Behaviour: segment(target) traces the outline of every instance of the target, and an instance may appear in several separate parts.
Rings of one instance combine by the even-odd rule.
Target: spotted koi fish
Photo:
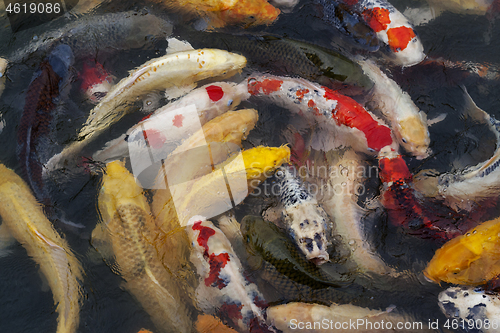
[[[248,80],[248,91],[254,96],[271,98],[274,103],[295,112],[316,123],[334,128],[335,140],[346,146],[351,146],[358,151],[370,154],[379,152],[383,147],[390,146],[397,148],[392,136],[390,128],[366,110],[358,103],[351,98],[303,79],[290,78],[267,75],[253,75]],[[341,141],[347,136],[348,142]]]
[[[280,198],[285,210],[285,218],[287,231],[291,238],[297,245],[307,259],[318,265],[322,264],[329,261],[329,255],[326,250],[329,242],[326,236],[328,228],[326,220],[326,214],[318,204],[316,200],[305,188],[301,182],[297,177],[296,172],[293,167],[281,167],[276,173],[280,190]]]
[[[46,210],[51,205],[48,192],[43,183],[42,177],[44,160],[43,151],[41,144],[44,139],[46,140],[50,130],[50,124],[63,87],[67,85],[69,76],[69,69],[74,60],[73,54],[69,46],[63,44],[55,48],[48,58],[41,63],[39,69],[35,73],[26,94],[24,109],[17,134],[17,152],[23,175],[32,189],[36,197],[45,204]]]
[[[394,7],[386,0],[341,0],[341,2],[349,6],[354,10],[362,14],[366,22],[376,33],[380,41],[387,45],[394,56],[393,59],[396,64],[403,66],[412,66],[422,61],[425,57],[422,44],[415,32],[412,26],[403,14]]]
[[[130,154],[129,150],[134,148],[145,149],[143,142],[147,139],[151,149],[162,149],[162,153],[167,154],[166,145],[175,145],[192,134],[207,122],[220,115],[235,108],[241,101],[246,100],[249,96],[245,85],[238,85],[228,82],[219,82],[205,85],[192,91],[180,99],[159,109],[132,127],[123,135],[107,143],[104,148],[93,155],[94,160],[105,161],[126,157]],[[185,112],[189,106],[193,106],[199,117],[193,117]]]
[[[200,277],[200,283],[196,291],[198,305],[204,312],[210,314],[217,313],[221,319],[232,327],[251,332],[273,332],[274,330],[266,325],[264,315],[267,304],[262,295],[258,290],[256,285],[247,281],[243,274],[243,269],[239,260],[233,250],[229,241],[224,234],[209,221],[200,216],[194,216],[188,221],[186,230],[193,245],[193,250],[190,259],[195,266]]]

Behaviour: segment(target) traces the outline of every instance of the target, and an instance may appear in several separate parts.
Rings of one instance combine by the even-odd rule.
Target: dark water
[[[495,148],[494,136],[483,126],[472,125],[458,117],[463,105],[463,94],[458,85],[465,85],[478,106],[500,119],[500,83],[456,70],[445,70],[438,66],[415,67],[406,69],[390,68],[393,77],[427,115],[431,119],[444,113],[447,120],[430,127],[432,155],[428,160],[420,161],[410,157],[405,158],[412,172],[430,168],[443,172],[474,164],[489,157]],[[55,226],[65,237],[83,265],[85,273],[83,306],[81,310],[79,332],[136,332],[142,327],[156,331],[149,317],[131,295],[121,289],[122,280],[109,269],[90,246],[90,235],[99,218],[96,210],[100,176],[81,167],[76,167],[54,175],[48,185],[55,206],[63,211],[66,219],[85,226],[79,230],[54,220]],[[57,315],[50,290],[45,290],[36,264],[29,258],[21,245],[16,242],[8,256],[0,257],[0,332],[55,332]],[[500,66],[500,24],[491,22],[480,16],[443,13],[439,18],[416,28],[429,58],[442,58],[455,61],[469,61]],[[360,281],[366,288],[366,295],[361,292],[355,303],[372,308],[384,308],[395,303],[399,310],[412,314],[420,321],[445,320],[437,305],[437,296],[442,287],[420,282],[415,278],[414,286],[406,286],[397,281]],[[388,265],[419,274],[438,247],[439,243],[410,236],[403,231],[388,224],[384,211],[373,211],[365,221],[371,225],[371,240]],[[0,100],[0,115],[6,124],[0,134],[0,161],[16,171],[20,171],[16,156],[16,132],[23,108],[26,90],[42,56],[30,60],[31,65],[21,63],[13,64],[9,71],[5,90]],[[325,30],[307,1],[302,1],[295,12],[282,15],[276,23],[268,27],[255,27],[242,32],[259,32],[305,40],[333,48],[346,43],[338,32]],[[69,121],[54,125],[56,138],[52,146],[47,147],[47,154],[57,153],[65,143],[70,142],[92,106],[83,100],[79,91],[80,83],[76,77],[71,89],[69,106],[58,111],[61,118]],[[286,110],[262,103],[245,102],[243,106],[253,106],[259,108],[259,123],[244,145],[249,146],[264,144],[274,146],[284,143],[284,138],[277,134],[286,127],[289,116]],[[156,41],[148,48],[117,50],[115,54],[106,58],[103,65],[117,78],[124,78],[128,71],[150,59],[164,54],[165,42]],[[7,22],[0,40],[0,54],[7,55],[17,48],[27,44],[46,30],[64,26],[68,19],[63,17],[53,22],[14,34],[10,33]],[[95,143],[83,152],[88,155],[109,139],[116,137],[145,115],[137,113],[126,117]],[[126,3],[119,4],[105,3],[98,11],[103,12],[146,8],[153,13],[168,15],[177,21],[177,16],[158,10],[158,5]],[[422,6],[421,2],[401,0],[393,3],[399,9]],[[494,206],[487,215],[490,219],[499,215]],[[243,29],[227,28],[225,32],[240,33]],[[252,72],[253,65],[250,58],[247,72]],[[374,181],[372,192],[376,194],[378,183]],[[76,62],[74,67],[79,71],[83,64]]]

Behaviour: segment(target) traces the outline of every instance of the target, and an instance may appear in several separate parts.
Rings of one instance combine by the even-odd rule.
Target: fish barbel
[[[142,121],[132,127],[123,135],[107,143],[104,149],[94,154],[93,159],[101,161],[108,161],[129,156],[129,151],[136,148],[133,142],[137,140],[137,149],[146,149],[141,143],[145,141],[146,136],[151,150],[160,150],[164,154],[169,154],[173,148],[169,149],[165,146],[171,143],[174,147],[206,123],[216,117],[235,108],[242,100],[246,100],[249,96],[246,86],[228,82],[219,82],[205,85],[192,91],[178,100],[159,109]],[[195,107],[198,117],[193,117],[189,114],[183,114],[182,110],[191,105]]]
[[[123,79],[113,87],[106,96],[91,112],[86,122],[78,134],[78,141],[73,142],[60,153],[54,156],[45,166],[49,170],[57,168],[65,159],[78,153],[84,147],[110,126],[122,118],[129,110],[131,105],[138,97],[151,91],[163,89],[174,86],[179,87],[189,85],[201,80],[212,77],[225,78],[232,76],[243,68],[246,64],[246,59],[239,55],[216,49],[201,49],[178,52],[161,57],[149,61],[130,73],[128,77]]]
[[[445,243],[441,248],[437,250],[434,256],[425,269],[424,274],[426,277],[435,282],[443,281],[449,283],[471,285],[480,285],[500,275],[500,219],[498,218],[493,220],[485,222],[470,230],[464,235],[459,236]]]
[[[243,274],[243,268],[229,241],[221,230],[216,227],[202,216],[194,216],[187,223],[186,231],[193,245],[193,251],[190,257],[200,276],[200,282],[196,291],[198,306],[206,313],[212,314],[217,313],[229,323],[234,328],[238,328],[243,331],[247,331],[250,327],[254,329],[258,327],[265,332],[269,332],[264,322],[264,308],[267,304],[256,285],[247,281]]]
[[[146,198],[143,196],[142,189],[121,162],[116,161],[108,163],[104,177],[98,200],[99,210],[103,224],[98,226],[93,233],[93,243],[99,236],[112,245],[115,263],[112,267],[126,282],[124,288],[134,295],[151,317],[158,329],[168,333],[174,330],[178,332],[191,332],[192,323],[189,317],[188,300],[174,274],[165,267],[158,256],[154,243],[160,233],[151,214]],[[104,231],[104,236],[97,234]]]
[[[46,278],[52,292],[58,315],[57,333],[72,333],[77,331],[79,323],[80,302],[82,293],[78,280],[83,282],[83,272],[80,264],[64,239],[54,229],[51,222],[45,217],[42,207],[37,201],[26,184],[11,170],[0,164],[0,215],[9,232],[26,250],[28,254],[40,267],[41,272]]]
[[[410,96],[399,87],[396,82],[386,76],[374,62],[367,60],[358,59],[358,62],[367,76],[374,82],[373,94],[371,98],[377,104],[380,111],[388,121],[400,145],[408,152],[420,159],[425,158],[429,156],[429,149],[430,139],[429,135],[426,115],[423,111],[419,111],[418,107],[412,101]]]

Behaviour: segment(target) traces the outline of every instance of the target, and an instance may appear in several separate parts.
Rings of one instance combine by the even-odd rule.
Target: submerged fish
[[[233,75],[244,67],[247,59],[239,55],[215,49],[201,49],[174,53],[158,58],[152,59],[130,73],[128,77],[121,80],[112,89],[91,112],[86,122],[78,135],[78,140],[69,145],[51,159],[45,167],[49,170],[59,168],[66,159],[78,153],[84,147],[110,126],[118,121],[128,112],[133,102],[140,96],[152,91],[175,86],[179,87],[193,84],[198,81],[212,77],[225,78]]]
[[[95,104],[99,103],[106,95],[110,91],[114,81],[113,77],[111,77],[109,73],[107,73],[101,64],[97,61],[93,64],[89,61],[85,61],[83,67],[82,71],[80,74],[82,81],[80,88],[91,102]]]
[[[287,232],[308,260],[312,261],[315,265],[320,265],[330,260],[327,248],[331,241],[327,237],[329,227],[327,223],[327,216],[316,200],[306,189],[297,177],[296,172],[292,167],[281,167],[276,174],[276,178],[278,179],[280,200],[284,206],[286,226]]]
[[[39,266],[42,273],[46,278],[52,292],[58,315],[56,333],[73,333],[78,331],[81,295],[81,289],[78,280],[83,282],[83,272],[80,264],[64,239],[57,233],[52,224],[45,216],[42,208],[25,183],[11,170],[0,164],[0,215],[2,219],[3,232],[7,226],[7,230],[26,250],[28,254]]]
[[[322,20],[340,31],[343,35],[352,39],[358,44],[372,52],[379,50],[379,43],[375,33],[364,21],[362,15],[352,10],[344,3],[332,0],[312,0],[318,6],[317,11]]]
[[[74,61],[74,56],[69,46],[63,44],[54,49],[50,56],[40,64],[40,69],[36,71],[26,93],[24,108],[17,134],[17,153],[23,176],[27,180],[36,196],[48,209],[51,204],[50,197],[43,183],[42,174],[43,164],[48,158],[44,155],[50,130],[51,121],[57,105],[63,94],[63,90],[68,90],[70,77],[70,67]]]
[[[237,85],[233,83],[219,82],[205,85],[192,91],[178,100],[159,109],[142,121],[132,127],[123,135],[107,143],[105,148],[92,156],[96,160],[105,161],[129,156],[130,150],[139,149],[146,149],[143,143],[148,139],[149,148],[155,154],[163,154],[168,155],[177,145],[210,120],[238,106],[242,100],[247,99],[249,95],[245,85]],[[190,111],[193,105],[198,117],[193,117]],[[140,153],[132,151],[131,155]],[[171,145],[170,150],[166,145]]]
[[[367,23],[377,34],[378,39],[387,45],[391,53],[392,60],[397,64],[403,66],[412,66],[422,61],[425,57],[422,44],[411,25],[404,15],[400,12],[386,0],[340,0],[345,4],[362,15]]]
[[[400,145],[408,152],[420,159],[425,158],[429,156],[429,147],[430,141],[426,115],[423,111],[419,111],[418,107],[412,101],[410,96],[399,87],[396,82],[389,78],[380,69],[376,64],[369,60],[364,60],[358,59],[358,62],[367,76],[374,82],[374,87],[373,94],[371,98],[377,105],[380,111],[388,121]]]
[[[447,242],[437,251],[432,259],[428,264],[424,272],[425,276],[435,282],[443,281],[449,283],[471,285],[480,285],[500,275],[500,219],[496,219],[485,222],[475,228],[470,230],[464,235],[459,236]]]
[[[189,307],[185,290],[172,272],[165,267],[159,257],[154,244],[161,233],[150,213],[149,206],[140,186],[136,182],[132,174],[119,162],[115,161],[108,164],[103,179],[103,184],[99,194],[98,202],[102,223],[96,227],[93,233],[93,243],[98,245],[100,241],[111,245],[114,261],[111,266],[126,282],[124,287],[136,298],[150,315],[157,328],[165,332],[191,332],[192,324],[189,315]]]
[[[259,328],[259,332],[271,332],[265,323],[264,308],[268,305],[254,283],[250,283],[243,275],[243,268],[230,243],[222,231],[214,226],[213,223],[200,216],[194,216],[188,221],[186,230],[193,245],[193,251],[190,258],[195,266],[200,277],[200,283],[196,290],[196,294],[198,305],[205,313],[217,313],[227,323],[232,327],[245,331],[255,331]]]

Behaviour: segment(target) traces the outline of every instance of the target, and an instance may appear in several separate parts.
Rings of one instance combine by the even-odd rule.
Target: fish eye
[[[248,84],[253,86],[257,84],[257,79],[255,78],[249,78],[248,80]]]
[[[403,143],[407,143],[407,140],[404,138],[402,138]]]
[[[229,101],[228,99],[228,103],[227,106],[231,106],[233,104],[233,100],[231,98]]]

